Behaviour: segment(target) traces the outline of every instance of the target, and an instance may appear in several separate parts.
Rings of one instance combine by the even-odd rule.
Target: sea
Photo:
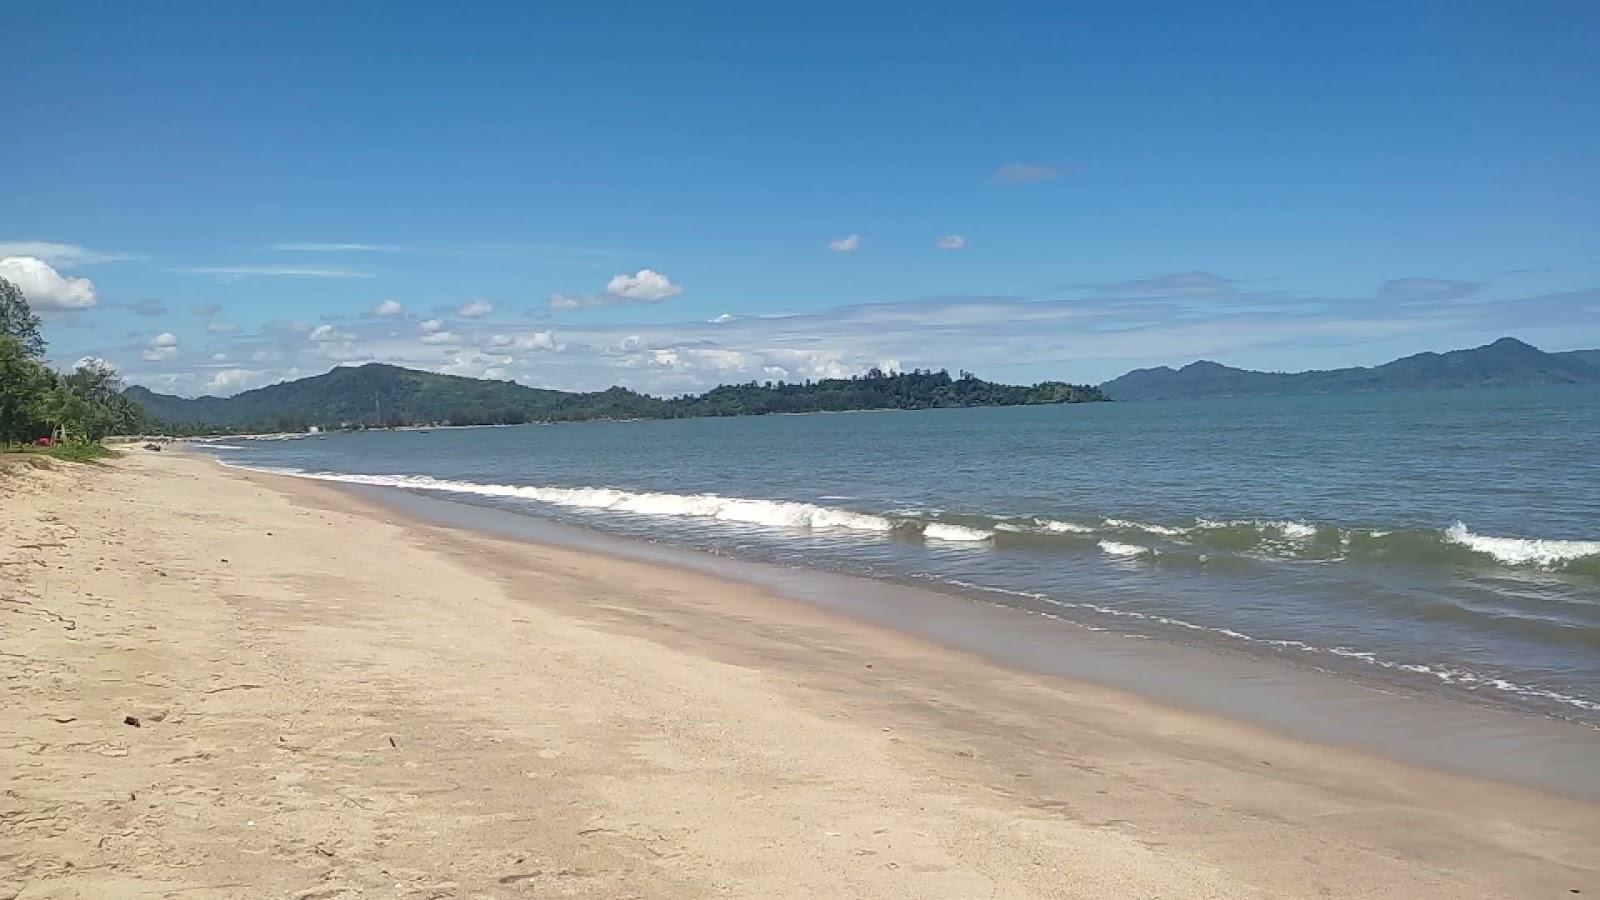
[[[1383,393],[588,423],[227,438],[202,445],[226,464],[348,484],[377,486],[556,523],[624,542],[921,588],[977,604],[1016,608],[1094,631],[1324,671],[1401,691],[1433,693],[1600,728],[1600,390],[1565,387]]]

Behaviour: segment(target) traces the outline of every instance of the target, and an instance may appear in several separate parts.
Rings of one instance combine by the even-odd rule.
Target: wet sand
[[[1036,897],[1552,897],[1600,891],[1600,806],[1548,792],[1444,773],[1291,738],[1220,716],[1183,711],[1086,682],[1029,673],[711,574],[427,524],[327,486],[223,469],[199,457],[131,452],[109,467],[8,468],[0,477],[0,764],[8,780],[0,811],[0,897],[237,896]]]

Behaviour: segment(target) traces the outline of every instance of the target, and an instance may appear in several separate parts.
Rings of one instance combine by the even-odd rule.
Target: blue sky
[[[1237,365],[1293,369],[1369,362],[1516,335],[1552,350],[1600,345],[1600,6],[1585,2],[1281,4],[566,4],[275,4],[30,4],[7,9],[9,131],[0,144],[0,275],[19,282],[43,312],[56,361],[99,355],[158,390],[223,393],[371,359],[556,387],[689,391],[727,380],[819,377],[881,364],[965,368],[1000,379],[1099,381],[1133,367],[1206,357]]]

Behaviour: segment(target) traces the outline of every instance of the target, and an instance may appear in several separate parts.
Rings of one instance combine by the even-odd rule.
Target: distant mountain
[[[669,418],[809,412],[1070,403],[1106,400],[1097,388],[1051,381],[1025,387],[992,383],[964,374],[953,379],[947,372],[872,373],[851,379],[827,379],[815,382],[724,385],[700,395],[661,399],[618,387],[590,394],[536,389],[509,382],[451,376],[380,364],[336,368],[325,374],[247,391],[231,397],[180,398],[133,385],[125,391],[153,421],[175,432],[232,431],[301,431],[314,424],[323,428],[425,424],[495,424],[602,419]]]
[[[1332,393],[1437,388],[1600,384],[1600,349],[1549,353],[1508,336],[1485,346],[1442,353],[1421,353],[1378,366],[1288,373],[1271,373],[1235,368],[1208,361],[1195,362],[1175,370],[1167,366],[1135,370],[1099,386],[1113,400],[1167,399],[1287,394]]]

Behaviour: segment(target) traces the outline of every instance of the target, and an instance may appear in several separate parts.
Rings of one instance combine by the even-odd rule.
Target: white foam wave
[[[204,448],[214,450],[240,451],[248,448],[236,445],[221,443],[211,443],[207,442],[201,444]]]
[[[487,484],[439,479],[420,475],[397,475],[389,476],[279,470],[284,473],[313,479],[493,497],[524,499],[563,507],[603,510],[641,515],[694,517],[765,526],[818,529],[842,529],[880,533],[892,531],[896,524],[886,517],[806,503],[726,497],[709,494],[684,495],[660,492],[633,492],[607,488],[577,488],[525,485]]]
[[[1140,545],[1130,544],[1107,540],[1102,540],[1097,543],[1101,551],[1113,556],[1132,557],[1156,553],[1153,549]]]
[[[934,522],[925,526],[923,533],[925,538],[933,540],[957,542],[978,542],[990,540],[995,534],[991,531],[948,523]]]
[[[1318,530],[1316,526],[1305,522],[1294,520],[1265,520],[1251,519],[1229,520],[1217,520],[1199,519],[1197,527],[1210,530],[1230,528],[1251,528],[1265,532],[1275,532],[1286,538],[1297,540],[1307,540],[1316,536]]]
[[[1023,522],[1011,521],[1001,521],[995,525],[996,530],[1017,533],[1083,534],[1091,534],[1095,532],[1094,528],[1071,522],[1038,518],[1032,518]]]
[[[1553,566],[1588,556],[1600,555],[1600,541],[1540,539],[1524,539],[1478,535],[1468,530],[1464,523],[1458,521],[1444,532],[1445,538],[1451,542],[1492,557],[1503,564],[1515,565]]]
[[[1138,530],[1161,536],[1180,536],[1186,533],[1188,529],[1155,524],[1148,524],[1135,521],[1112,518],[1103,519],[1103,524],[1108,528],[1127,530]]]

